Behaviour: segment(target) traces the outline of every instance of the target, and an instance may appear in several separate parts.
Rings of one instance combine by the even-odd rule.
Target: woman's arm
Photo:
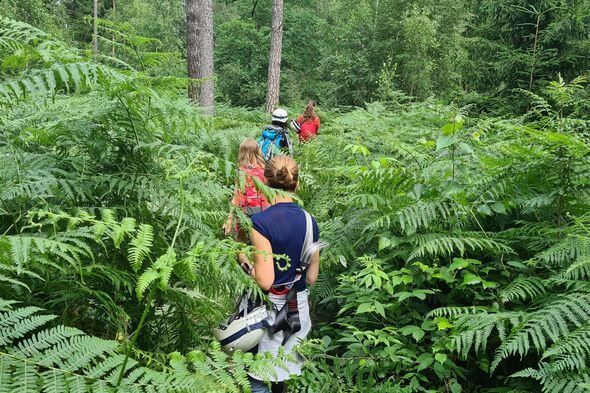
[[[309,286],[315,284],[319,274],[319,265],[320,251],[318,251],[311,257],[310,264],[307,269],[306,278],[306,282]]]
[[[320,118],[316,116],[316,119],[315,117],[314,122],[316,126],[316,133],[319,134],[320,129],[321,125]]]
[[[252,228],[250,239],[255,250],[254,259],[254,267],[251,272],[252,277],[255,279],[260,288],[266,291],[270,290],[274,281],[274,268],[272,254],[272,248],[270,242],[256,230]]]

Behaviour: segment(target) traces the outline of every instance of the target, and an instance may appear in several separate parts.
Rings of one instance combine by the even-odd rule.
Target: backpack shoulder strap
[[[306,225],[306,231],[300,255],[300,262],[303,263],[303,258],[305,254],[306,249],[310,246],[313,241],[313,225],[311,216],[306,210],[302,209],[304,213],[305,217]]]
[[[307,211],[303,210],[305,214],[306,222],[306,232],[304,241],[301,252],[299,269],[304,272],[308,267],[311,261],[311,257],[317,252],[328,246],[328,244],[321,241],[313,242],[313,223],[311,215]]]

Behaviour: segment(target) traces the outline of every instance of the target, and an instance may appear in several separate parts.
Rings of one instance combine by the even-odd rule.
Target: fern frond
[[[534,299],[546,293],[545,287],[541,279],[534,277],[519,277],[511,282],[499,292],[500,298],[503,302],[509,302],[517,300],[523,301],[529,299]]]
[[[586,356],[590,356],[590,325],[584,325],[557,341],[543,353],[543,359],[558,355],[563,355],[578,354]]]
[[[590,276],[590,255],[584,255],[577,258],[573,263],[556,277],[563,280],[573,280],[578,281],[587,280]]]
[[[166,365],[144,366],[134,358],[129,359],[121,386],[117,389],[115,383],[124,359],[119,342],[88,336],[76,329],[60,326],[42,330],[30,335],[56,316],[37,314],[43,310],[33,307],[24,307],[0,313],[0,335],[3,339],[0,343],[0,390],[36,392],[41,390],[49,392],[78,391],[119,392],[167,392],[171,391],[194,392],[206,391],[239,392],[248,385],[245,369],[253,364],[263,367],[270,362],[254,361],[251,354],[235,354],[237,369],[230,365],[232,361],[221,349],[219,343],[213,344],[208,353],[197,351],[184,356],[178,353],[171,354]],[[21,338],[31,335],[26,340]]]
[[[453,349],[465,359],[472,348],[476,353],[486,350],[489,339],[493,331],[496,330],[501,340],[504,340],[509,325],[516,326],[519,322],[519,314],[508,312],[502,313],[488,313],[466,314],[461,315],[456,322],[456,329],[459,333],[452,335]]]
[[[542,391],[545,393],[560,393],[564,392],[573,393],[587,393],[588,391],[586,387],[590,381],[590,375],[586,373],[566,373],[554,372],[551,364],[542,361],[539,365],[539,369],[529,368],[520,371],[511,375],[510,378],[532,378],[541,382],[542,386]]]
[[[568,237],[535,256],[535,260],[541,261],[556,266],[562,266],[576,259],[590,254],[590,239],[582,238]]]
[[[453,207],[449,204],[444,202],[420,202],[416,204],[399,210],[396,214],[401,230],[407,234],[415,233],[417,229],[430,226],[434,221],[441,220],[446,220],[454,211]]]
[[[455,306],[450,306],[448,307],[440,307],[433,310],[426,314],[426,318],[437,317],[449,317],[454,318],[462,315],[469,314],[475,314],[481,312],[486,312],[491,311],[488,307],[478,306],[467,306],[463,307]]]
[[[444,234],[430,234],[426,235],[414,235],[410,240],[419,245],[413,250],[408,258],[410,260],[426,256],[448,256],[456,253],[461,256],[465,255],[468,251],[488,251],[496,253],[513,253],[512,249],[508,246],[498,241],[488,238],[461,236],[452,236]]]
[[[128,250],[128,257],[132,267],[135,272],[138,272],[141,268],[143,261],[150,251],[153,244],[153,229],[151,225],[145,224],[141,224],[139,227],[135,236],[130,242],[130,247]]]
[[[26,98],[54,94],[63,89],[67,92],[72,92],[86,88],[90,88],[100,80],[106,78],[106,74],[111,78],[115,78],[115,74],[113,70],[103,66],[86,62],[57,64],[45,70],[39,70],[29,75],[0,84],[0,106],[9,106]]]
[[[570,325],[580,326],[590,319],[590,295],[583,293],[571,293],[554,301],[537,311],[530,313],[523,325],[514,331],[497,349],[491,366],[491,370],[495,369],[501,361],[509,356],[517,354],[524,357],[532,347],[540,352],[546,349],[549,341],[555,342],[561,338],[569,334],[571,330]]]

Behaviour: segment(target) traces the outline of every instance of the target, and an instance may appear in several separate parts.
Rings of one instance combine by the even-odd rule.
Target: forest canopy
[[[325,107],[361,105],[365,102],[389,99],[398,92],[421,99],[433,96],[453,100],[476,102],[510,96],[514,88],[541,89],[560,74],[567,81],[588,72],[590,58],[590,6],[586,0],[564,1],[468,0],[448,1],[415,0],[409,1],[387,0],[357,1],[293,0],[285,7],[281,88],[281,103],[291,105],[312,97]],[[272,0],[232,1],[215,1],[214,12],[216,80],[219,100],[235,106],[260,107],[264,102],[267,75]],[[169,54],[159,73],[186,74],[186,29],[184,0],[99,0],[98,17],[115,24],[104,26],[99,32],[105,53],[110,53],[111,27],[132,35],[155,38],[145,50]],[[80,48],[90,48],[92,32],[92,0],[66,0],[57,2],[36,0],[0,0],[5,16],[28,22]]]
[[[317,100],[322,132],[309,143],[295,143],[293,155],[301,170],[297,201],[315,217],[329,248],[322,252],[318,282],[310,287],[312,331],[298,349],[305,362],[302,375],[287,382],[287,392],[401,393],[420,392],[590,392],[590,1],[293,0],[285,3],[282,13],[282,45],[276,99],[292,116],[301,112],[308,98]],[[235,190],[238,146],[245,137],[257,138],[270,119],[268,112],[272,44],[277,32],[276,0],[220,0],[212,2],[212,34],[197,29],[198,39],[211,39],[213,75],[191,76],[191,49],[186,36],[195,31],[184,1],[128,0],[0,0],[0,392],[250,392],[248,371],[267,376],[286,359],[240,352],[226,354],[210,332],[234,310],[236,296],[258,288],[235,261],[240,253],[253,257],[253,248],[223,235],[222,228],[230,212],[240,215],[230,203]],[[211,108],[202,101],[207,81],[212,97]],[[197,44],[198,73],[206,52]],[[276,192],[260,184],[270,198]],[[191,15],[201,22],[206,13]]]

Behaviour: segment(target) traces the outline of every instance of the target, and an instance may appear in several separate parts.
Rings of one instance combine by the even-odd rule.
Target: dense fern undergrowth
[[[296,147],[295,156],[301,167],[300,201],[315,215],[331,248],[323,254],[320,281],[312,290],[313,334],[300,348],[307,361],[304,375],[288,384],[292,392],[584,392],[590,385],[590,243],[589,92],[586,78],[569,81],[558,79],[540,93],[514,92],[530,109],[507,119],[477,114],[474,107],[455,107],[431,101],[416,103],[402,98],[341,113],[326,111],[323,132],[316,141]],[[184,99],[185,79],[152,76],[119,59],[102,57],[94,61],[89,54],[70,48],[31,26],[6,19],[0,19],[0,323],[0,392],[122,391],[248,392],[247,369],[268,372],[272,360],[245,354],[224,355],[209,332],[230,310],[236,295],[252,284],[234,263],[236,253],[244,247],[221,235],[233,187],[237,146],[242,138],[255,135],[266,120],[264,113],[220,106],[214,119],[204,117]],[[139,51],[137,64],[146,64]]]

